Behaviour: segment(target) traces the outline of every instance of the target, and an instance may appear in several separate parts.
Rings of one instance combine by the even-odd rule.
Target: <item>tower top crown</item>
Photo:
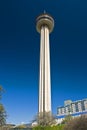
[[[44,13],[38,16],[36,20],[36,28],[39,33],[40,33],[41,29],[41,27],[46,25],[48,28],[50,33],[51,33],[54,27],[54,20],[51,15],[47,14],[45,10]]]

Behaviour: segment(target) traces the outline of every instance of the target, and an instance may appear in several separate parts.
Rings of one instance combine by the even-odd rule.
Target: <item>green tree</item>
[[[71,114],[67,115],[64,119],[61,124],[65,124],[71,120],[72,120],[72,116],[70,115]]]
[[[3,87],[0,85],[0,99],[2,99],[2,94],[4,91]]]
[[[39,113],[36,118],[36,120],[38,123],[38,125],[43,126],[51,126],[56,124],[56,122],[55,117],[50,113],[52,112],[41,112],[43,113]]]
[[[3,126],[6,122],[6,112],[3,105],[1,103],[0,106],[0,126]]]
[[[76,117],[65,124],[67,125],[64,126],[64,130],[87,130],[87,115],[84,115],[80,117]]]
[[[0,103],[0,127],[2,127],[6,122],[6,117],[7,117],[5,109],[3,105],[3,104]],[[2,94],[4,91],[3,87],[0,85],[0,101],[2,98]]]
[[[23,129],[27,127],[23,124],[16,126],[15,128],[19,129]]]

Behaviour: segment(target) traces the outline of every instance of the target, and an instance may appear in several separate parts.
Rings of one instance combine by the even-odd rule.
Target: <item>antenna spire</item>
[[[46,10],[44,10],[44,14],[46,14]]]

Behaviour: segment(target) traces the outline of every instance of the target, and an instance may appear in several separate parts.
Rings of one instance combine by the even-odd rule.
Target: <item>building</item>
[[[87,114],[87,99],[83,99],[83,100],[72,101],[70,100],[64,101],[64,106],[62,106],[57,108],[57,115],[58,123],[61,123],[62,121],[65,117],[65,116],[70,115],[74,117],[81,116],[83,114]]]

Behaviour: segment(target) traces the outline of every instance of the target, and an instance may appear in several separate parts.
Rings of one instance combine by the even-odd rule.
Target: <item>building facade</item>
[[[83,114],[87,114],[87,99],[83,99],[83,100],[72,101],[70,100],[64,101],[64,106],[58,107],[57,110],[57,115],[58,123],[61,123],[62,121],[65,117],[65,116],[70,115],[74,117],[77,116],[81,116]]]

